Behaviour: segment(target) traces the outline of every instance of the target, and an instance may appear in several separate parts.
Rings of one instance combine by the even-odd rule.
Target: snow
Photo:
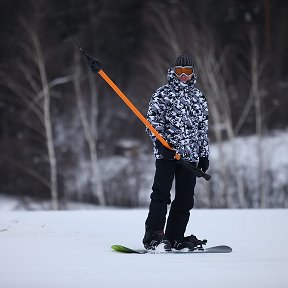
[[[112,208],[85,211],[7,212],[0,212],[0,288],[47,288],[55,287],[59,288],[132,287],[142,288],[153,287],[186,287],[234,287],[288,288],[288,210],[283,209],[267,210],[192,210],[191,219],[187,230],[200,237],[208,239],[208,246],[223,244],[232,246],[233,252],[229,254],[186,254],[130,255],[116,253],[109,248],[114,244],[120,244],[135,248],[140,248],[144,230],[144,223],[148,209],[135,209],[125,210]]]

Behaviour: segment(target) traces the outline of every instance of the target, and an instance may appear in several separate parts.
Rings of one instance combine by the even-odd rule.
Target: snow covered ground
[[[0,213],[0,288],[56,288],[135,287],[139,288],[156,287],[214,287],[229,288],[234,287],[288,288],[288,210],[193,210],[188,230],[197,235],[208,239],[208,245],[226,244],[232,246],[233,252],[229,254],[203,254],[199,255],[191,254],[126,255],[111,251],[111,244],[121,244],[140,249],[147,209],[124,210],[120,209],[102,209],[91,211],[36,212],[10,212],[4,211]]]

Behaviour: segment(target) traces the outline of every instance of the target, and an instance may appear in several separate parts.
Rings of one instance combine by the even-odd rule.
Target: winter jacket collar
[[[195,87],[197,78],[195,72],[193,75],[191,80],[185,83],[181,82],[176,76],[173,68],[169,68],[168,71],[167,76],[168,84],[172,89],[176,91],[187,90],[193,90]]]

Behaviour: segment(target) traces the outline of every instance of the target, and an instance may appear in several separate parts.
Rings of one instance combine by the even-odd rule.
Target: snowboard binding
[[[206,239],[200,240],[195,236],[193,235],[189,235],[191,236],[184,237],[184,238],[180,240],[176,240],[172,241],[172,247],[176,250],[180,250],[187,249],[190,251],[204,251],[204,249],[203,245],[205,245],[207,244],[207,240]]]
[[[197,250],[200,251],[204,251],[203,245],[206,245],[207,244],[207,240],[206,239],[200,240],[199,241],[197,238],[198,242],[196,246],[194,246],[194,250],[193,251]]]

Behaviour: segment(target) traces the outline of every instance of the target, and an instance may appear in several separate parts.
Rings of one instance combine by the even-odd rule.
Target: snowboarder
[[[147,118],[153,126],[175,150],[171,150],[163,146],[159,140],[147,129],[147,132],[153,141],[154,147],[154,153],[156,160],[156,168],[152,190],[148,216],[145,223],[145,233],[143,241],[144,247],[149,250],[155,250],[159,244],[164,244],[165,251],[173,248],[179,250],[186,248],[193,251],[198,245],[206,244],[207,240],[199,240],[194,235],[183,237],[189,220],[190,212],[194,205],[194,189],[196,182],[196,176],[186,168],[180,165],[174,157],[176,152],[180,154],[182,158],[206,172],[209,166],[209,152],[207,130],[208,132],[208,109],[207,102],[203,94],[195,87],[196,81],[195,68],[190,54],[183,54],[176,58],[176,65],[168,70],[168,83],[156,90],[151,99],[148,110]],[[174,178],[175,176],[175,197],[172,203],[166,223],[167,207],[171,202],[171,196],[170,192]],[[164,233],[165,223],[166,229]]]

